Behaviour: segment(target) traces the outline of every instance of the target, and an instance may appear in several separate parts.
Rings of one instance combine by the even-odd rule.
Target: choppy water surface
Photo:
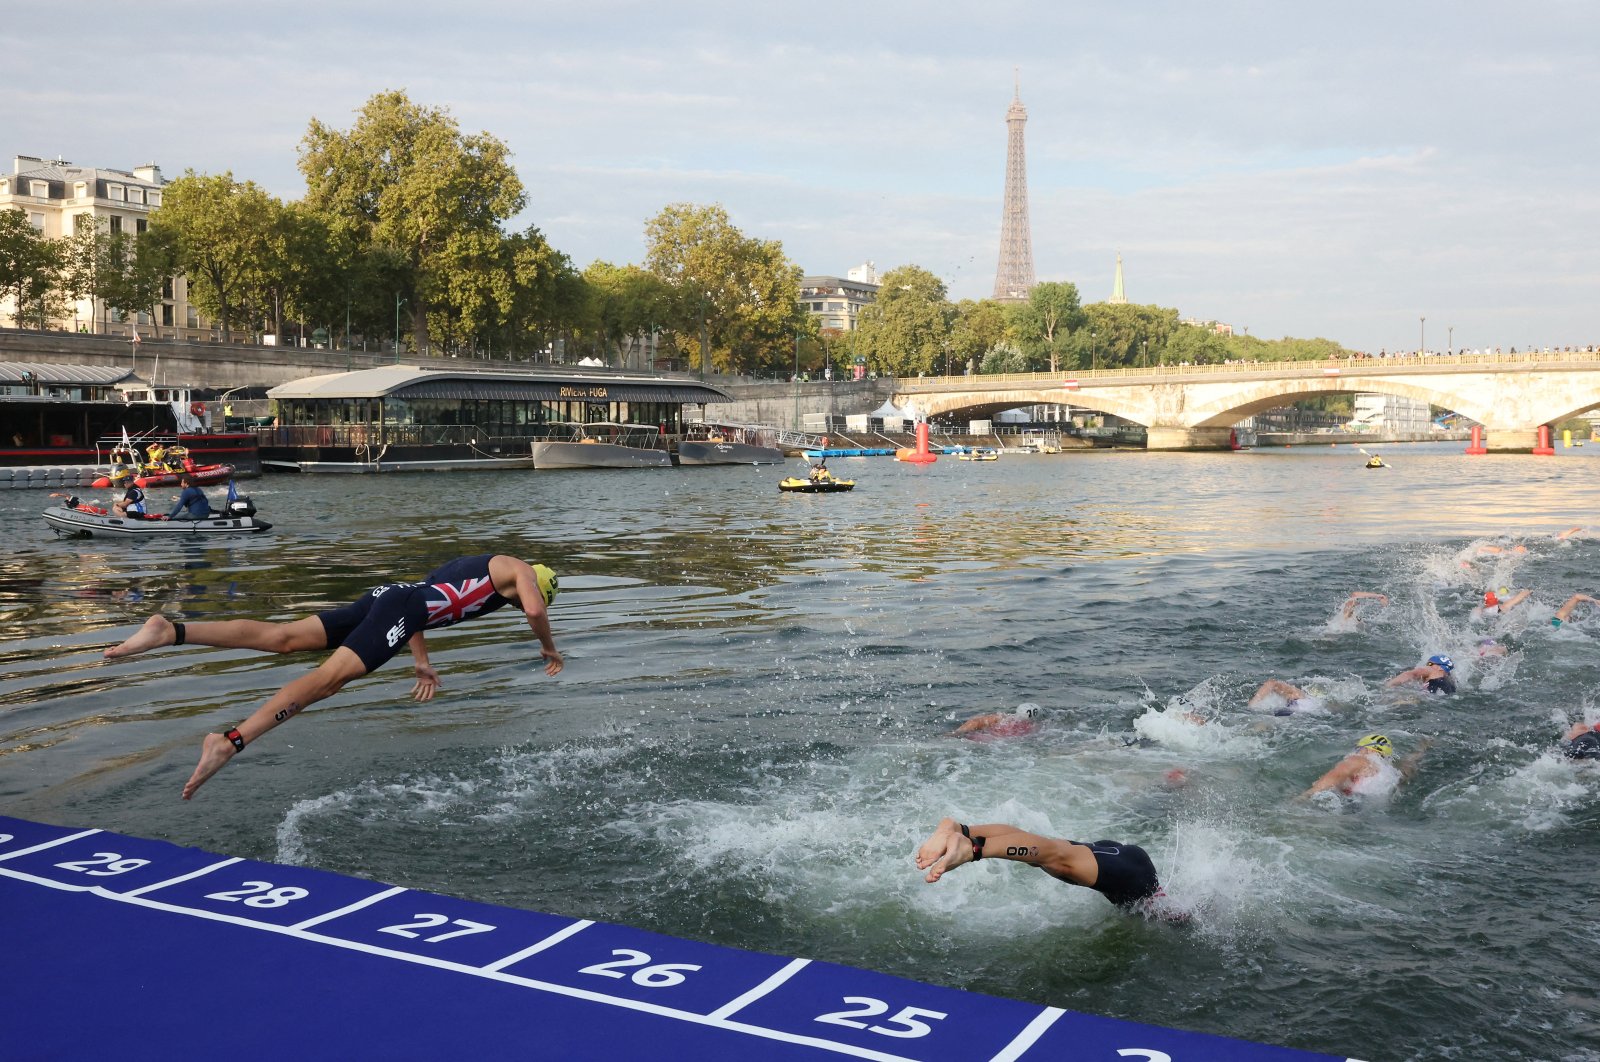
[[[1063,1007],[1375,1059],[1599,1059],[1600,771],[1554,758],[1553,741],[1572,719],[1600,717],[1599,615],[1552,630],[1550,612],[1574,590],[1599,593],[1600,533],[1556,542],[1553,532],[1598,523],[1594,447],[1550,458],[1467,458],[1444,446],[1390,449],[1393,468],[1369,472],[1350,448],[1197,455],[1080,454],[915,468],[880,459],[834,462],[861,483],[847,496],[781,496],[772,468],[267,478],[249,486],[275,531],[262,539],[189,544],[55,541],[39,519],[41,491],[0,493],[0,807],[15,815],[169,839],[247,857],[292,861],[480,900],[620,922],[753,949],[810,956]],[[252,746],[186,804],[177,799],[204,733],[234,722],[315,661],[189,646],[106,665],[99,653],[156,609],[176,618],[295,618],[466,553],[491,551],[542,559],[562,573],[554,626],[569,667],[554,681],[540,673],[534,641],[509,609],[429,638],[446,686],[438,701],[413,706],[405,655]],[[1145,845],[1192,924],[1182,928],[1120,916],[1101,898],[1014,863],[973,864],[928,887],[910,864],[914,848],[943,814],[1080,839],[1110,837]],[[1418,778],[1385,802],[1291,801],[1366,731],[1388,732],[1402,755],[1431,736]],[[1047,725],[1033,738],[983,744],[941,736],[968,714],[1027,701],[1044,705]],[[1382,680],[1440,650],[1455,655],[1464,692],[1452,699],[1396,696]],[[1315,687],[1323,712],[1280,720],[1244,707],[1267,676]],[[1467,618],[1483,589],[1531,587],[1528,606],[1488,626]],[[1354,588],[1387,592],[1393,604],[1342,623],[1338,606]],[[1486,635],[1510,648],[1503,659],[1476,655]]]

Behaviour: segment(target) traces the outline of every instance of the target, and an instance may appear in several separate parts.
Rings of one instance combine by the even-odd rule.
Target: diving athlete
[[[949,817],[942,819],[931,836],[920,846],[914,861],[918,869],[928,871],[924,880],[931,884],[958,867],[987,857],[1028,863],[1067,883],[1092,889],[1126,912],[1160,914],[1151,910],[1152,902],[1164,895],[1152,861],[1143,848],[1106,839],[1087,844],[1033,834],[1006,824],[964,825]]]
[[[556,676],[565,664],[553,641],[547,611],[559,588],[552,569],[500,554],[453,559],[418,582],[391,583],[374,587],[349,605],[285,623],[244,620],[188,623],[174,622],[159,614],[149,618],[136,634],[103,654],[113,660],[167,645],[195,644],[283,653],[333,648],[332,654],[313,671],[288,683],[236,727],[204,738],[199,762],[182,791],[186,800],[246,745],[314,703],[332,695],[350,681],[376,670],[406,645],[412,650],[416,680],[411,693],[415,701],[428,701],[442,684],[438,673],[430,664],[423,632],[491,612],[509,604],[519,607],[540,644],[546,675]]]

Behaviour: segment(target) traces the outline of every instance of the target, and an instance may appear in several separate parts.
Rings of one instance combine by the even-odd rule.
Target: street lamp
[[[709,293],[703,293],[701,304],[701,372],[703,380],[710,375],[711,361],[708,341],[707,318],[707,304],[710,297]]]
[[[1091,329],[1091,369],[1098,369],[1097,341],[1097,332]]]
[[[395,327],[394,346],[395,362],[399,363],[401,345],[400,338],[400,312],[401,306],[407,302],[397,291],[395,306]]]
[[[1453,354],[1453,326],[1447,326],[1447,354]]]
[[[1419,318],[1419,328],[1420,332],[1419,345],[1419,355],[1425,355],[1426,351],[1425,336],[1425,316]]]

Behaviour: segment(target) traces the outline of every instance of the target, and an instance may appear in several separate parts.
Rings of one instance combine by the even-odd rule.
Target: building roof
[[[20,384],[34,382],[58,386],[110,385],[133,376],[133,370],[119,367],[13,362],[0,362],[0,384]],[[24,373],[32,374],[25,378]]]
[[[732,401],[731,396],[715,387],[687,377],[622,372],[451,368],[445,369],[399,365],[308,377],[274,387],[266,392],[270,399],[346,399],[396,397],[419,398],[632,401],[654,401],[700,403]]]

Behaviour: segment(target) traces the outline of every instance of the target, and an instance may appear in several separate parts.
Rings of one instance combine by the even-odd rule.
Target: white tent
[[[883,405],[869,414],[870,417],[888,420],[914,420],[918,418],[915,408],[903,410],[894,406],[891,401],[887,400]]]

